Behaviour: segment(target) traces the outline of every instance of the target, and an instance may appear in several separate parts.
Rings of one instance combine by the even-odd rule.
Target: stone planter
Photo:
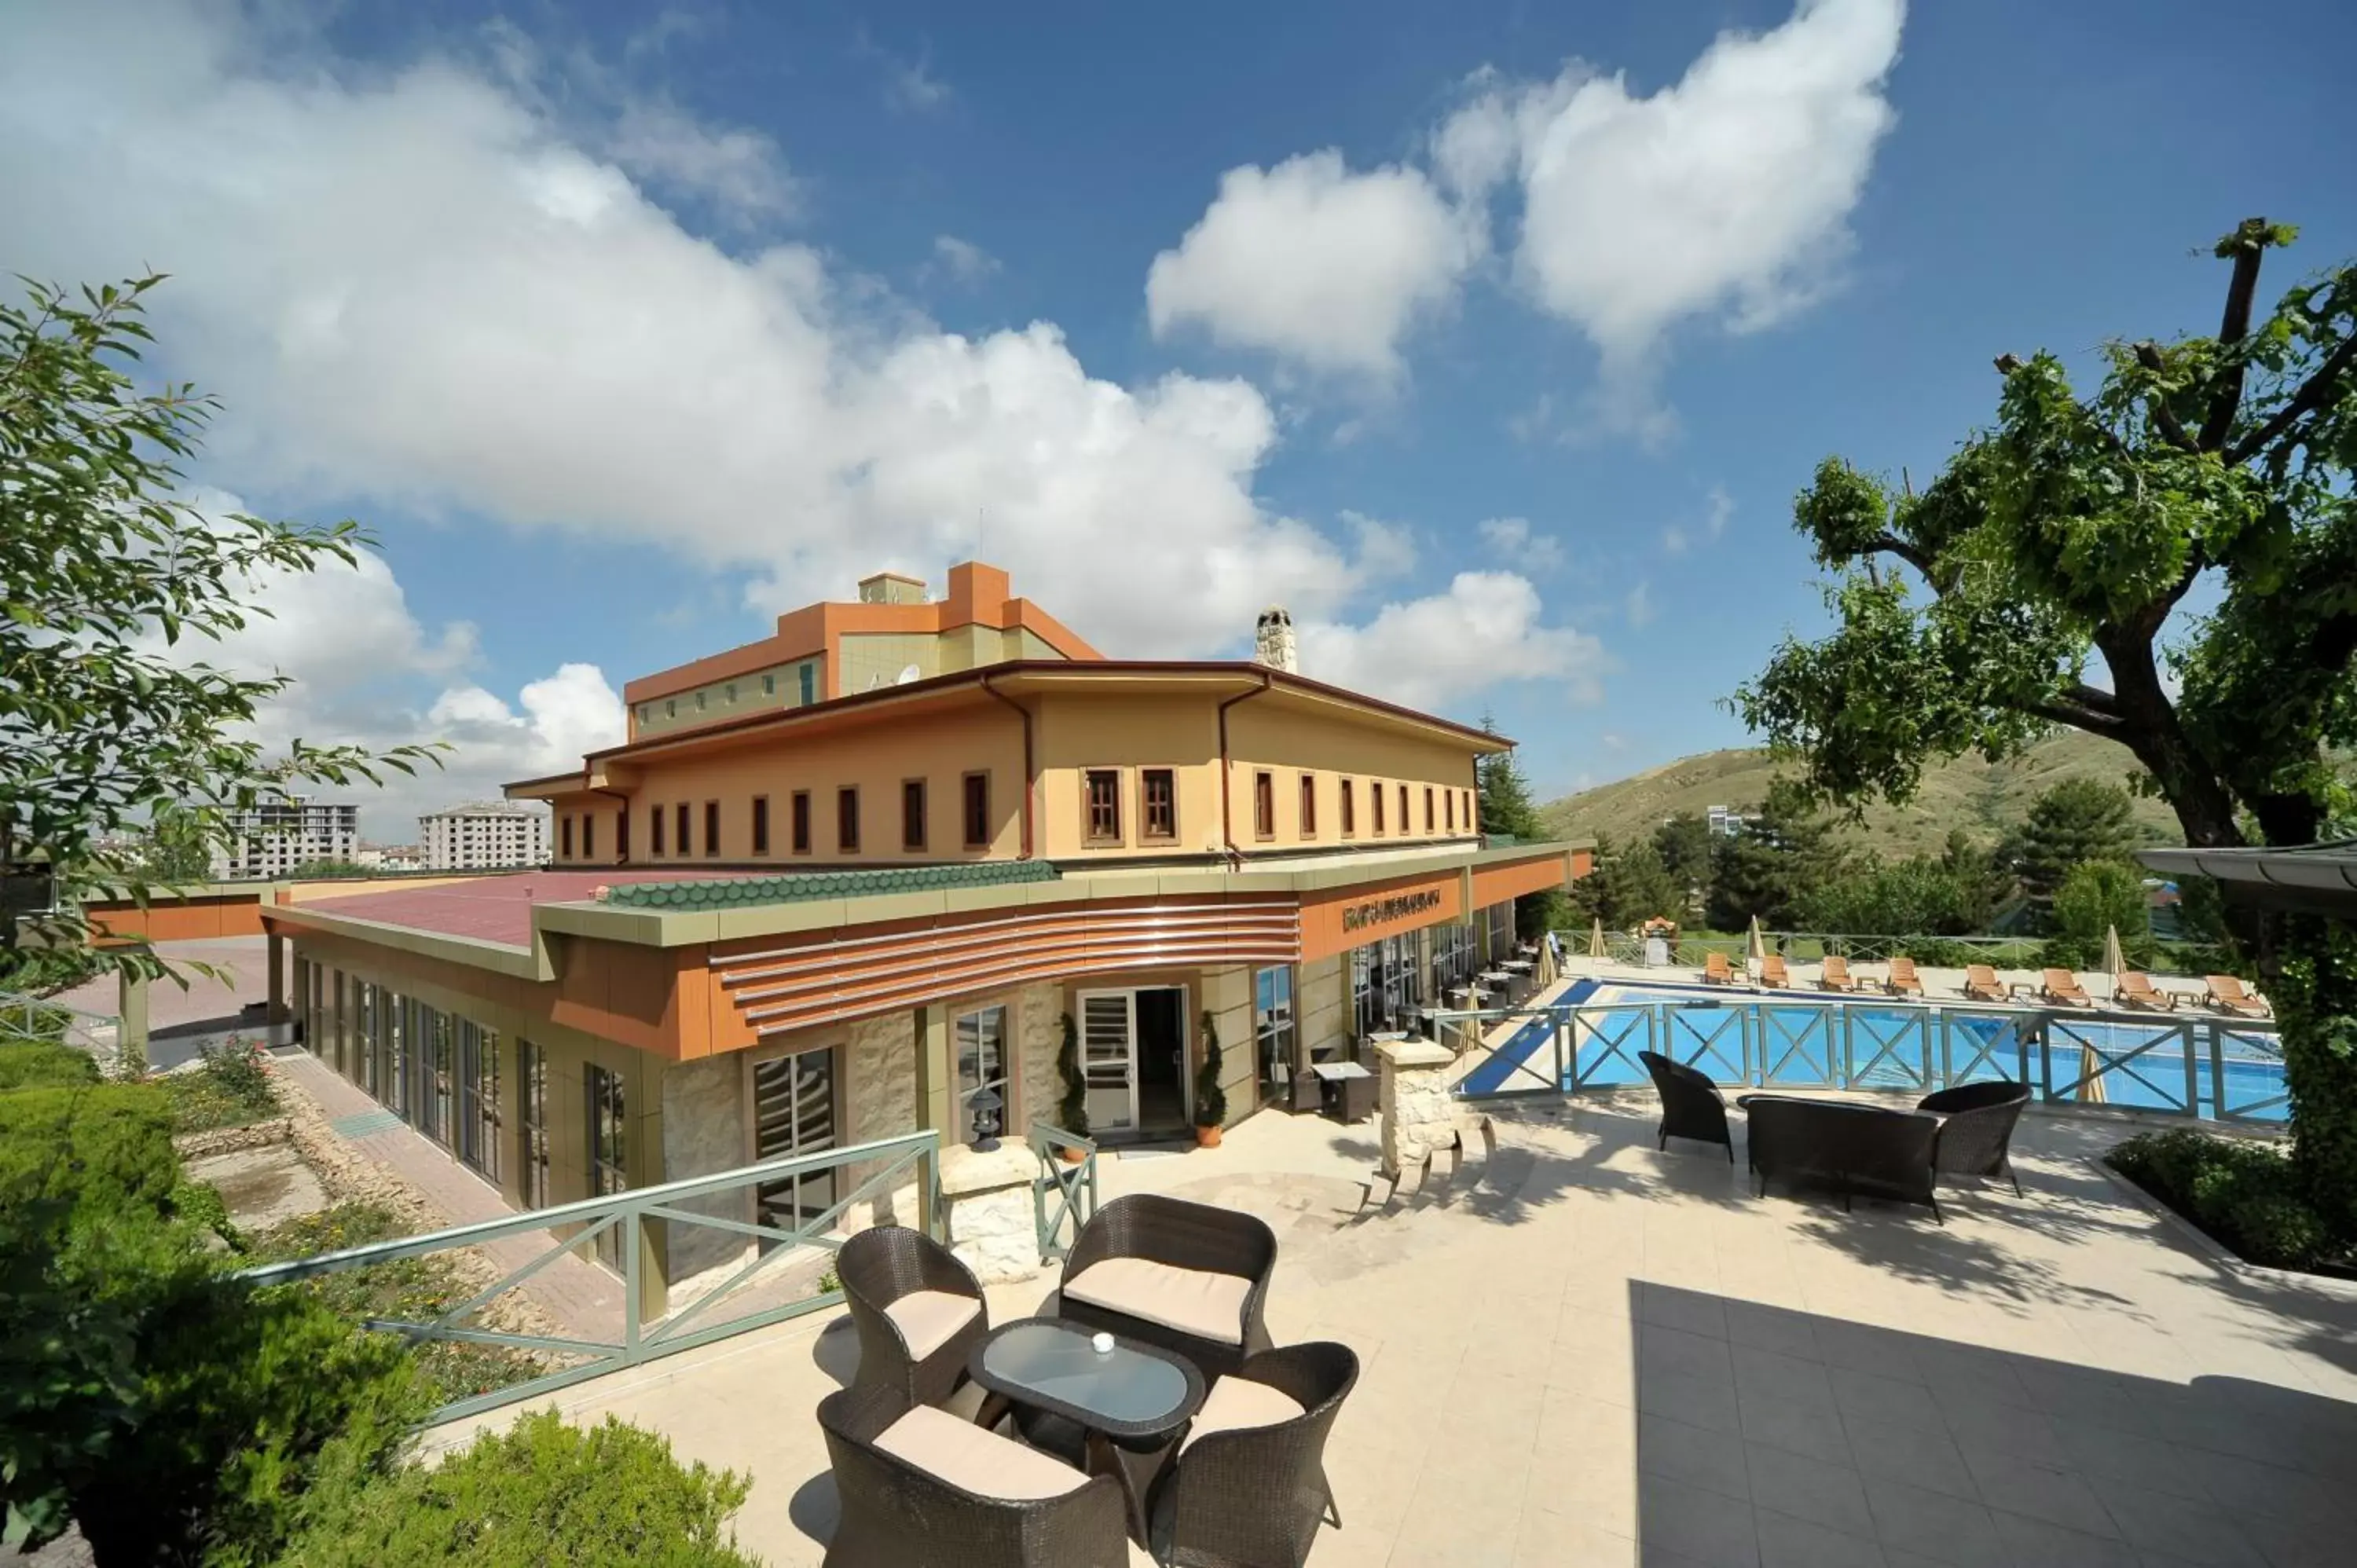
[[[1032,1187],[1039,1177],[1037,1161],[1027,1145],[1008,1144],[993,1151],[954,1150],[944,1156],[940,1180],[943,1217],[951,1250],[985,1283],[1028,1279],[1038,1273],[1040,1263]]]

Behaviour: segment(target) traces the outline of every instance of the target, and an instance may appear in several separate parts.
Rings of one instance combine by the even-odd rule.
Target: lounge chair
[[[2043,970],[2040,992],[2041,999],[2057,1005],[2082,1008],[2093,1007],[2093,1000],[2072,973],[2065,969],[2050,967]]]
[[[1197,1366],[1208,1379],[1233,1374],[1249,1356],[1273,1344],[1263,1316],[1276,1252],[1276,1239],[1265,1222],[1250,1213],[1151,1194],[1131,1194],[1105,1202],[1082,1229],[1067,1259],[1052,1315],[1085,1326],[1123,1335],[1174,1351]]]
[[[856,1386],[887,1385],[913,1404],[942,1405],[964,1380],[972,1351],[989,1330],[983,1293],[972,1272],[947,1249],[919,1231],[898,1226],[880,1226],[858,1232],[839,1248],[834,1263],[862,1350]]]
[[[2270,1008],[2264,1000],[2248,993],[2238,977],[2220,974],[2204,977],[2208,989],[2207,1002],[2212,1008],[2251,1017],[2265,1017],[2270,1015]]]
[[[1762,959],[1761,977],[1763,984],[1771,989],[1793,989],[1784,959],[1778,955],[1768,955]]]
[[[1853,993],[1859,989],[1859,982],[1849,973],[1845,957],[1829,954],[1823,959],[1819,988],[1830,992]]]
[[[1247,1563],[1297,1568],[1306,1562],[1322,1520],[1341,1524],[1324,1471],[1323,1454],[1330,1429],[1360,1371],[1356,1354],[1340,1343],[1308,1343],[1265,1350],[1247,1359],[1237,1371],[1215,1380],[1155,1494],[1151,1530],[1157,1561],[1188,1568],[1221,1568]]]
[[[1736,982],[1727,956],[1723,953],[1715,951],[1706,954],[1702,977],[1705,983],[1732,985]]]
[[[1889,972],[1884,983],[1885,992],[1893,995],[1906,994],[1923,995],[1923,987],[1911,957],[1893,956],[1889,962]]]
[[[1939,1114],[1943,1120],[1933,1155],[1934,1173],[1979,1176],[2005,1176],[2018,1197],[2022,1192],[2009,1160],[2009,1140],[2031,1094],[2028,1085],[2008,1080],[1994,1080],[1964,1085],[1935,1092],[1919,1101],[1916,1110]]]
[[[2115,999],[2126,1007],[2154,1011],[2172,1011],[2177,1007],[2176,994],[2157,990],[2147,973],[2139,972],[2124,972],[2117,978],[2115,990]]]
[[[1968,1000],[2001,1003],[2008,1000],[2007,993],[1992,966],[1986,964],[1969,964],[1966,969],[1963,993]]]
[[[1640,1051],[1637,1056],[1651,1076],[1660,1097],[1663,1110],[1656,1146],[1663,1150],[1670,1136],[1719,1143],[1727,1148],[1728,1162],[1733,1163],[1732,1143],[1723,1096],[1705,1073],[1652,1051]]]

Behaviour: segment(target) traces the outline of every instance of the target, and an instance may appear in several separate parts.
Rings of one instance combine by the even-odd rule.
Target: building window
[[[651,854],[658,857],[665,854],[666,809],[660,804],[651,809]]]
[[[1254,818],[1255,837],[1262,840],[1273,839],[1275,833],[1273,774],[1265,770],[1255,772],[1254,781]]]
[[[808,854],[812,849],[812,819],[811,798],[809,790],[793,791],[791,801],[791,851],[796,854]]]
[[[839,854],[855,854],[858,852],[860,840],[859,805],[858,791],[855,786],[838,789],[837,805],[837,841]]]
[[[1281,1101],[1286,1093],[1295,1064],[1296,1035],[1292,970],[1280,966],[1259,970],[1255,974],[1254,1023],[1255,1045],[1256,1079],[1262,1103]]]
[[[926,782],[921,779],[904,780],[902,789],[903,849],[909,852],[923,852],[927,846],[927,814]]]
[[[1385,832],[1385,809],[1384,793],[1380,782],[1371,780],[1369,794],[1372,813],[1372,832],[1378,836]]]
[[[1435,790],[1428,786],[1424,789],[1424,831],[1428,835],[1435,832]]]
[[[616,852],[619,859],[627,863],[630,851],[630,819],[629,809],[625,807],[616,810]]]
[[[798,669],[801,704],[806,706],[815,703],[815,665],[806,662]]]
[[[1119,843],[1121,840],[1120,797],[1120,776],[1114,769],[1088,770],[1084,776],[1085,842],[1093,844]]]
[[[766,796],[754,796],[751,804],[751,852],[757,855],[767,855],[770,852],[770,829],[769,800]]]
[[[705,854],[707,857],[717,856],[721,852],[720,805],[716,800],[707,800],[705,805],[704,815]]]
[[[546,1061],[544,1050],[529,1041],[518,1040],[520,1128],[520,1189],[525,1208],[545,1208],[550,1203],[546,1101]]]
[[[1149,768],[1141,771],[1141,837],[1161,843],[1177,839],[1175,775],[1169,768]]]
[[[1398,832],[1405,836],[1413,831],[1410,817],[1410,799],[1408,786],[1403,783],[1397,785]]]
[[[675,718],[677,714],[677,703],[676,699],[665,699],[666,718]]]
[[[1433,978],[1437,988],[1451,989],[1469,985],[1478,968],[1478,946],[1473,927],[1469,924],[1454,924],[1431,928]]]
[[[447,1013],[417,1004],[418,1036],[422,1048],[417,1125],[421,1131],[447,1147],[456,1147],[456,1124],[453,1113],[457,1087],[453,1019]]]
[[[733,705],[737,700],[737,685],[734,682],[726,684],[723,701]]]
[[[1317,800],[1314,774],[1303,773],[1299,779],[1299,835],[1305,840],[1314,838],[1317,832]]]
[[[1466,832],[1469,833],[1479,832],[1478,818],[1473,792],[1469,790],[1460,790],[1463,801],[1464,823]]]
[[[585,1085],[588,1194],[592,1197],[618,1194],[627,1189],[626,1105],[621,1075],[589,1063],[586,1068]],[[610,1224],[600,1230],[594,1245],[599,1261],[618,1269],[622,1266],[620,1249],[629,1227]]]
[[[561,854],[564,858],[570,859],[574,857],[574,819],[569,815],[560,818]]]
[[[457,1019],[460,1104],[457,1132],[457,1152],[462,1162],[495,1183],[500,1176],[500,1036],[468,1020]]]
[[[694,706],[699,713],[706,710],[706,694],[705,691],[699,690],[694,694]]]
[[[638,706],[637,714],[639,721],[641,725],[651,723],[652,716],[652,703],[642,703]]]
[[[582,854],[585,859],[595,857],[595,818],[586,814],[581,820],[582,840]]]
[[[963,781],[963,846],[969,850],[988,849],[991,839],[989,800],[989,779],[986,771],[964,774]]]
[[[1347,779],[1340,780],[1340,834],[1346,839],[1356,835],[1354,783]]]
[[[676,854],[683,858],[693,854],[691,804],[682,801],[675,805]]]
[[[762,680],[762,690],[765,697],[775,696],[775,677],[774,672],[763,673]]]
[[[1452,789],[1444,792],[1444,812],[1447,832],[1453,834],[1456,831],[1456,791]]]
[[[1000,1133],[1009,1122],[1013,1108],[1007,1101],[1009,1080],[1006,1069],[1006,1008],[995,1005],[958,1016],[955,1026],[959,1096],[954,1132],[968,1144]],[[996,1107],[977,1106],[974,1102],[985,1090],[997,1098]],[[978,1115],[985,1124],[985,1131],[977,1131]]]

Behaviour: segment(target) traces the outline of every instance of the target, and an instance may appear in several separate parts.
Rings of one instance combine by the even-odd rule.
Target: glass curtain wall
[[[1297,1031],[1293,970],[1286,965],[1259,970],[1254,976],[1254,1030],[1257,1095],[1261,1103],[1282,1102],[1288,1093],[1295,1063]]]
[[[623,1081],[620,1075],[589,1063],[584,1070],[589,1188],[591,1197],[616,1195],[627,1189],[626,1109]],[[623,1225],[608,1225],[598,1231],[594,1245],[597,1260],[617,1270],[622,1267]]]

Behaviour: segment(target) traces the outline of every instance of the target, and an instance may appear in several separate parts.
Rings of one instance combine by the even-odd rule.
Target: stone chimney
[[[1292,673],[1299,673],[1295,633],[1289,612],[1282,606],[1272,606],[1260,613],[1256,623],[1254,661],[1278,671]]]

